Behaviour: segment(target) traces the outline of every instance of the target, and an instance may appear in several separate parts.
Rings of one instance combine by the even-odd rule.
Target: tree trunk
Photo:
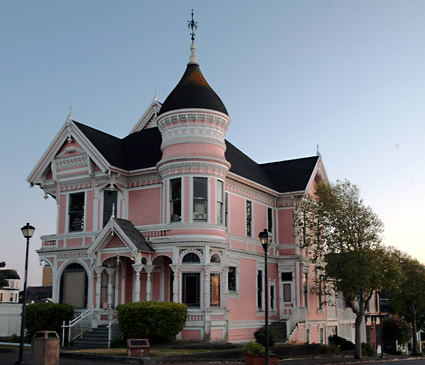
[[[363,318],[363,314],[357,314],[355,321],[355,350],[354,357],[357,359],[361,359],[362,355],[361,340],[361,326]]]
[[[412,307],[411,312],[411,316],[412,320],[411,324],[413,341],[412,346],[412,355],[414,356],[418,355],[418,351],[417,334],[417,326],[416,315],[416,311],[414,307]]]

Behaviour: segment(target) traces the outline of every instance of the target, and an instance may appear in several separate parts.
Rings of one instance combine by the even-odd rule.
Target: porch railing
[[[82,336],[86,332],[92,329],[93,318],[93,314],[96,309],[92,307],[87,310],[83,312],[78,316],[71,321],[66,325],[64,320],[62,327],[62,346],[66,345],[65,344],[65,334],[67,328],[68,334],[68,345],[77,338]]]
[[[112,347],[111,346],[111,342],[113,337],[114,331],[115,333],[118,328],[118,318],[117,318],[109,320],[109,324],[107,325],[108,331],[108,348]],[[115,332],[114,330],[115,328]]]

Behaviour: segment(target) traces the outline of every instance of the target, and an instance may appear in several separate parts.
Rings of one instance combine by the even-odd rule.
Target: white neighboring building
[[[12,269],[2,269],[0,272],[0,276],[4,276],[8,284],[0,289],[0,303],[19,303],[19,282],[20,278],[16,270]]]

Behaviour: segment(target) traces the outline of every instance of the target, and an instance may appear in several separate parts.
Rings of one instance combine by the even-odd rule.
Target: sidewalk
[[[180,355],[182,356],[175,356],[147,358],[130,358],[119,356],[93,355],[88,354],[74,353],[63,351],[60,357],[60,365],[115,365],[119,363],[128,364],[137,364],[152,365],[156,364],[169,365],[206,364],[212,365],[229,364],[244,364],[243,359],[213,359],[215,358],[205,359],[202,355],[197,359],[190,356]],[[386,355],[385,360],[378,357],[366,357],[361,360],[357,360],[347,356],[332,356],[320,357],[322,356],[285,359],[279,360],[279,365],[337,364],[376,364],[380,365],[389,364],[393,365],[398,364],[425,364],[425,357],[414,357],[390,355]],[[18,359],[19,355],[18,351],[7,349],[0,349],[0,365],[14,365]],[[24,362],[29,365],[31,362],[31,351],[24,351]]]

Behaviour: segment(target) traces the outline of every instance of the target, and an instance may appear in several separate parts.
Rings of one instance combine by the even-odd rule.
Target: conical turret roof
[[[192,54],[184,74],[177,85],[165,100],[160,110],[159,115],[160,115],[173,110],[192,108],[208,109],[218,111],[228,115],[227,110],[220,98],[213,90],[205,79],[196,60],[196,56],[194,54],[194,44],[191,45]]]

